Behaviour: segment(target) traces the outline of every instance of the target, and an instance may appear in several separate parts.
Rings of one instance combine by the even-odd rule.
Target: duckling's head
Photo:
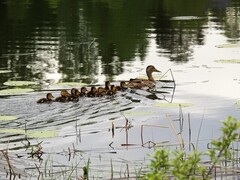
[[[91,91],[92,93],[96,93],[97,91],[96,87],[92,86],[94,87],[91,87]]]
[[[111,90],[112,92],[116,92],[116,86],[115,85],[111,85]]]
[[[102,87],[98,87],[98,88],[97,92],[102,95],[107,91]]]
[[[61,90],[61,96],[64,97],[69,97],[70,95],[67,90]]]
[[[46,97],[47,97],[48,100],[52,100],[53,97],[54,99],[54,97],[51,93],[47,93]]]
[[[74,95],[78,97],[80,96],[80,94],[79,90],[76,89],[75,94]]]
[[[125,81],[121,81],[120,84],[121,89],[122,88],[126,88],[127,86],[126,82]]]
[[[105,89],[108,90],[110,89],[110,81],[106,81],[105,84]]]
[[[76,88],[72,88],[71,91],[71,95],[75,95],[77,90]]]
[[[88,91],[86,87],[81,87],[80,91],[82,92],[80,93],[84,93],[84,94]]]

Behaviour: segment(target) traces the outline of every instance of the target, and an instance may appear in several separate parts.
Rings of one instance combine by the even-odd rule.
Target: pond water
[[[35,179],[40,176],[44,179],[63,179],[80,177],[83,173],[82,168],[89,163],[90,171],[90,179],[97,178],[109,179],[114,178],[136,177],[139,172],[145,172],[149,157],[154,151],[154,147],[163,146],[181,148],[181,137],[188,152],[188,143],[192,143],[200,150],[206,150],[209,142],[220,135],[221,120],[226,119],[230,115],[240,119],[240,74],[239,70],[240,64],[240,2],[236,0],[205,0],[196,2],[179,0],[175,1],[165,0],[161,1],[151,0],[139,3],[139,1],[110,1],[102,0],[82,1],[74,0],[70,2],[57,0],[33,1],[25,0],[14,2],[10,0],[5,0],[0,3],[0,117],[0,150],[7,149],[11,162],[16,167],[15,171],[21,174],[22,178]],[[156,80],[164,79],[169,81],[158,81],[154,90],[128,90],[124,92],[118,92],[115,97],[83,98],[78,102],[43,104],[37,104],[36,101],[50,91],[56,97],[60,95],[60,90],[83,86],[102,85],[108,80],[115,84],[122,80],[128,80],[135,77],[146,77],[145,69],[150,63],[162,72],[153,74]],[[7,164],[1,156],[1,164],[0,176],[2,180],[6,175],[4,168]],[[43,153],[41,162],[34,154],[40,147]],[[28,81],[36,83],[33,85],[25,85]],[[175,83],[169,82],[175,79]],[[181,136],[177,135],[180,131]]]

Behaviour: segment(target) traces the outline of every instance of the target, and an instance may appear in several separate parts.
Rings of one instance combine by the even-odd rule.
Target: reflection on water
[[[69,167],[75,160],[68,157],[72,152],[76,153],[80,168],[86,165],[88,157],[92,160],[91,169],[99,177],[110,177],[110,168],[113,162],[116,173],[129,170],[135,173],[138,165],[145,170],[146,164],[146,154],[153,153],[151,142],[159,142],[158,146],[167,142],[177,143],[169,128],[163,129],[147,126],[151,124],[167,126],[166,114],[171,114],[174,120],[178,118],[180,110],[176,108],[156,107],[153,103],[170,102],[184,102],[195,105],[185,110],[193,114],[192,133],[198,132],[203,114],[209,122],[203,124],[201,136],[205,139],[218,137],[218,119],[228,115],[239,116],[239,111],[235,106],[233,100],[237,98],[239,86],[238,65],[225,65],[215,62],[216,58],[232,58],[238,55],[239,46],[234,50],[216,48],[219,42],[239,43],[239,14],[240,4],[238,0],[221,0],[185,1],[181,0],[173,1],[166,0],[160,1],[151,0],[140,3],[136,0],[128,1],[107,1],[103,0],[85,1],[74,0],[70,3],[66,1],[45,0],[41,1],[17,1],[5,0],[0,2],[0,89],[6,88],[1,84],[10,80],[26,80],[40,82],[42,90],[51,87],[50,85],[61,81],[70,82],[81,82],[89,84],[101,84],[106,80],[124,80],[141,75],[146,63],[157,65],[161,70],[170,68],[165,66],[175,66],[173,72],[177,81],[176,92],[174,86],[168,82],[157,82],[157,89],[153,91],[143,90],[134,90],[119,94],[113,98],[86,98],[77,103],[70,103],[36,104],[37,98],[45,96],[45,92],[35,92],[22,96],[1,97],[0,114],[17,116],[16,120],[10,121],[0,121],[0,126],[12,130],[23,130],[18,133],[0,133],[1,139],[0,147],[18,150],[17,154],[24,157],[28,161],[28,155],[25,151],[27,140],[36,146],[40,140],[30,137],[26,139],[24,131],[37,131],[41,133],[46,130],[57,132],[57,136],[45,138],[42,143],[46,156],[52,155],[54,167]],[[142,147],[141,132],[142,125],[146,125],[144,132],[144,141],[147,145]],[[132,127],[126,130],[126,118]],[[115,127],[114,138],[111,131],[112,122]],[[177,130],[181,129],[178,121],[174,121]],[[59,95],[59,91],[52,91],[55,96]],[[182,135],[188,138],[188,133]],[[185,123],[184,128],[189,128]],[[204,145],[199,148],[205,149]]]
[[[199,2],[183,2],[180,0],[176,3],[169,1],[150,1],[143,3],[139,3],[134,1],[128,2],[110,2],[100,1],[86,2],[74,1],[70,4],[66,2],[40,1],[21,1],[17,3],[7,0],[0,2],[1,18],[1,26],[0,30],[1,40],[0,48],[1,58],[0,66],[1,70],[11,70],[11,73],[3,73],[1,77],[0,82],[2,83],[8,80],[31,80],[43,82],[76,81],[91,83],[96,83],[101,82],[105,79],[114,80],[114,76],[124,73],[123,66],[124,62],[137,60],[144,61],[149,48],[149,40],[153,38],[156,42],[158,50],[158,55],[167,57],[169,60],[183,63],[192,59],[193,49],[194,46],[204,44],[204,31],[208,26],[209,21],[219,22],[217,27],[224,30],[225,35],[232,41],[239,37],[239,24],[238,20],[239,2],[234,0],[230,1],[216,1],[206,0]],[[173,19],[178,16],[189,17],[187,16],[198,17],[191,19]],[[186,7],[191,7],[186,11]]]

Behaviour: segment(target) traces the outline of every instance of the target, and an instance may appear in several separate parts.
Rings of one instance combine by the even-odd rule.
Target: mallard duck
[[[88,91],[86,87],[81,87],[80,91],[80,95],[78,96],[82,97],[85,97],[86,96]]]
[[[55,101],[58,102],[67,102],[68,100],[68,98],[71,94],[66,90],[61,90],[61,94],[60,92],[61,96],[56,98]]]
[[[47,93],[46,98],[42,98],[37,101],[37,103],[48,103],[53,102],[52,98],[54,98],[52,94],[51,93]]]
[[[105,95],[106,93],[106,92],[105,88],[101,87],[98,87],[96,95],[97,97],[101,97]]]
[[[87,93],[87,97],[95,97],[97,92],[97,88],[94,86],[90,88],[92,89]]]
[[[112,85],[111,84],[110,89],[111,90],[107,91],[107,95],[115,95],[117,90],[115,86],[116,85]]]
[[[121,81],[119,86],[116,86],[116,90],[119,91],[124,91],[128,88],[126,82],[125,81]]]
[[[152,75],[153,72],[162,72],[158,70],[152,65],[148,65],[146,69],[146,73],[148,77],[148,79],[130,79],[128,85],[128,87],[133,88],[139,89],[143,87],[154,88],[155,86],[155,81]]]

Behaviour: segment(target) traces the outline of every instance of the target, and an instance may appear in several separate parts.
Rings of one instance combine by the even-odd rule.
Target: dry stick
[[[171,119],[170,118],[168,114],[166,115],[167,119],[168,120],[175,135],[180,145],[181,150],[183,150],[184,146],[182,136],[179,136],[182,138],[180,139],[174,126]]]
[[[189,151],[191,151],[191,126],[190,115],[188,112],[188,118],[189,132]]]
[[[204,112],[201,120],[201,122],[200,127],[198,132],[196,146],[196,151],[198,148],[198,143],[200,135],[200,132],[201,130],[204,117]]]

